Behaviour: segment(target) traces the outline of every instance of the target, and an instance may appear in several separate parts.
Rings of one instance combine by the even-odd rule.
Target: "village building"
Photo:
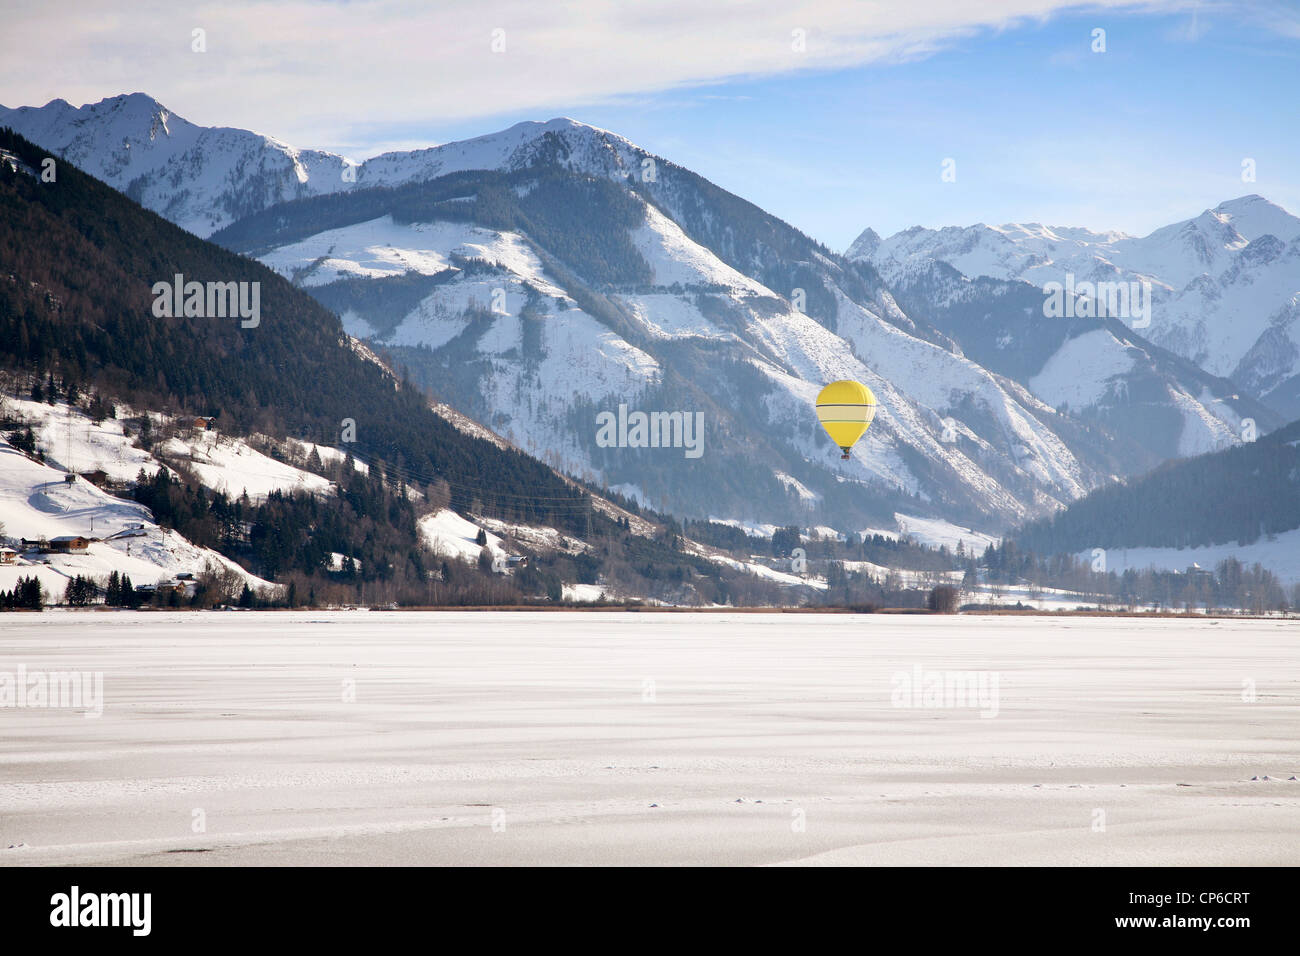
[[[49,539],[47,546],[42,549],[45,553],[85,553],[91,540],[83,536],[69,535],[64,535]]]
[[[78,475],[84,480],[98,487],[102,488],[110,482],[110,476],[102,469],[96,469],[79,472]]]

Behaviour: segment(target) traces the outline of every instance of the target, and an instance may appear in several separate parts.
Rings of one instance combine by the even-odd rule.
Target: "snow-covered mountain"
[[[1227,377],[1286,417],[1300,416],[1300,219],[1260,196],[1250,195],[1226,202],[1191,219],[1166,226],[1144,237],[1076,228],[1049,227],[1036,223],[925,229],[917,226],[883,240],[868,228],[845,253],[850,259],[869,262],[895,281],[929,261],[944,261],[966,276],[1028,281],[1040,287],[1072,278],[1072,283],[1149,282],[1152,296],[1150,324],[1141,328],[1142,337],[1193,362],[1215,377]]]
[[[796,520],[812,509],[870,517],[926,509],[996,524],[1070,500],[1117,466],[1084,438],[1078,455],[1056,430],[1075,427],[1022,387],[992,374],[904,315],[883,286],[779,220],[613,134],[568,120],[521,128],[420,154],[443,171],[469,154],[501,161],[497,170],[451,174],[396,190],[276,208],[213,236],[228,247],[254,254],[343,315],[348,331],[382,348],[440,395],[554,465],[682,515]],[[707,438],[698,460],[671,449],[604,449],[597,441],[597,416],[624,404],[635,410],[703,412]],[[811,414],[816,393],[827,380],[857,377],[875,389],[884,407],[850,463],[842,466]]]
[[[239,218],[278,202],[347,188],[344,170],[355,172],[355,163],[334,154],[313,150],[299,150],[274,138],[239,129],[195,126],[141,92],[109,98],[77,108],[59,98],[42,107],[0,108],[0,126],[7,126],[46,149],[57,154],[191,232],[204,236]]]
[[[421,150],[387,153],[359,163],[333,153],[294,147],[273,137],[241,129],[196,126],[144,93],[115,96],[77,108],[59,98],[41,107],[0,108],[0,122],[130,196],[134,200],[203,238],[243,217],[283,201],[376,186],[391,186],[471,169],[514,169],[545,160],[588,171],[620,169],[634,151],[630,143],[610,133],[595,139],[566,137],[571,121],[523,122],[496,134]]]
[[[206,235],[228,247],[257,257],[343,315],[346,330],[382,350],[445,400],[553,465],[684,516],[849,525],[855,520],[890,520],[895,512],[941,516],[993,530],[1071,500],[1112,475],[1146,469],[1163,456],[1233,442],[1241,415],[1215,393],[1162,366],[1156,383],[1178,386],[1156,404],[1187,406],[1160,426],[1172,434],[1162,446],[1116,421],[1083,420],[1057,408],[1076,407],[1068,376],[1042,367],[1041,389],[960,347],[935,325],[944,303],[971,301],[988,312],[1023,306],[945,287],[927,299],[904,275],[841,257],[749,203],[610,132],[565,119],[523,124],[475,140],[373,158],[344,174],[345,161],[240,131],[203,131],[137,94],[74,111],[57,103],[0,116],[47,148],[92,157],[91,169],[168,217]],[[845,376],[870,384],[883,406],[851,461],[841,464],[811,409],[822,383]],[[607,447],[598,438],[600,415],[624,405],[633,411],[703,414],[703,449]],[[1112,328],[1093,376],[1105,388],[1114,364],[1147,347]],[[144,147],[115,167],[93,164],[117,142],[159,144],[156,163],[132,165]],[[228,165],[193,144],[216,132],[235,137],[246,155]],[[906,289],[911,300],[901,308],[895,290]]]
[[[1121,318],[1076,316],[1044,317],[1044,292],[1029,282],[982,277],[971,280],[943,261],[928,259],[914,262],[896,272],[891,286],[900,303],[914,315],[921,315],[959,342],[965,353],[982,365],[1025,385],[1036,397],[1089,423],[1103,425],[1111,434],[1145,450],[1157,461],[1202,453],[1238,443],[1252,431],[1265,431],[1282,424],[1282,418],[1231,381],[1211,375],[1193,363],[1149,341]]]
[[[600,478],[636,498],[677,507],[686,514],[733,513],[747,493],[787,514],[824,499],[844,479],[859,485],[866,496],[894,491],[937,498],[936,490],[1007,516],[1043,503],[1028,489],[1040,483],[1055,500],[1068,500],[1086,486],[1090,475],[1044,421],[1056,414],[965,358],[908,334],[881,317],[884,306],[863,306],[835,289],[838,332],[832,331],[687,237],[673,221],[648,202],[629,238],[651,270],[648,282],[605,288],[598,299],[582,281],[548,267],[525,235],[460,222],[398,223],[391,214],[273,248],[262,260],[341,308],[348,330],[383,347],[429,384],[524,448],[571,472]],[[624,403],[635,409],[705,411],[706,444],[699,462],[669,448],[638,454],[596,446],[595,415]],[[855,377],[871,385],[885,407],[851,464],[842,468],[809,413],[821,384],[837,377]],[[392,262],[440,281],[407,312],[385,316],[346,307],[379,274],[401,279]],[[943,416],[952,395],[961,395],[990,420],[992,441],[959,424],[962,441],[942,442]],[[755,467],[736,473],[733,454]],[[499,312],[490,308],[498,289],[502,291]]]

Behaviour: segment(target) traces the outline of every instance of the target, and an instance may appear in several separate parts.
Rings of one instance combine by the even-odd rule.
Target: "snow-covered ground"
[[[217,552],[195,546],[177,533],[156,526],[148,509],[137,503],[114,497],[82,479],[67,485],[63,472],[29,459],[0,440],[0,524],[9,538],[35,540],[67,535],[104,539],[92,542],[85,552],[72,554],[24,554],[14,564],[0,565],[0,590],[11,590],[19,577],[39,577],[50,601],[62,599],[68,580],[79,574],[105,579],[113,570],[129,575],[135,584],[152,584],[181,572],[201,573],[209,562],[235,571],[255,588],[267,588],[269,583],[247,573]]]
[[[1263,537],[1248,546],[1234,543],[1188,548],[1151,548],[1107,549],[1106,554],[1107,570],[1122,573],[1128,569],[1142,570],[1152,567],[1164,570],[1185,571],[1194,563],[1212,572],[1219,562],[1232,556],[1248,566],[1258,563],[1275,574],[1286,587],[1300,582],[1300,528],[1275,535],[1271,538]],[[1090,561],[1093,554],[1089,551],[1077,555],[1081,560]]]
[[[894,569],[868,561],[854,560],[847,560],[840,562],[846,571],[857,573],[866,573],[883,584],[888,583],[891,576],[903,588],[928,590],[938,584],[949,584],[955,587],[960,587],[964,572],[959,570],[940,570],[924,571],[908,569]]]
[[[770,538],[779,527],[774,524],[723,518],[710,516],[708,520],[713,523],[737,528],[744,531],[748,535],[752,537],[765,537]]]
[[[434,514],[427,515],[419,519],[417,527],[422,540],[435,554],[476,562],[483,548],[476,540],[480,530],[484,534],[489,552],[494,555],[505,554],[501,537],[485,529],[449,509],[444,509]]]
[[[216,492],[224,492],[235,499],[245,492],[253,499],[264,498],[273,492],[313,492],[327,495],[333,487],[328,479],[277,460],[252,449],[242,441],[207,433],[186,441],[172,437],[158,445],[160,457],[181,459],[197,471],[201,482]]]
[[[296,613],[120,614],[49,612],[0,618],[0,671],[73,670],[103,673],[103,714],[88,720],[80,709],[0,708],[0,849],[3,864],[800,864],[1295,865],[1300,857],[1300,769],[1294,734],[1300,683],[1296,622],[825,615],[550,613]],[[986,694],[975,706],[933,707],[905,691],[916,670],[983,674]]]
[[[106,420],[97,424],[87,415],[78,409],[71,409],[66,403],[50,404],[6,397],[3,404],[17,417],[32,422],[38,446],[45,452],[49,463],[61,469],[84,472],[101,469],[115,481],[133,481],[142,467],[149,472],[157,471],[158,463],[144,450],[133,446],[133,439],[125,434],[122,423],[116,420]]]
[[[276,460],[252,448],[242,440],[211,433],[201,433],[188,439],[172,438],[159,444],[157,453],[165,459],[174,458],[185,462],[192,467],[205,487],[237,497],[246,492],[252,499],[260,499],[275,491],[308,491],[319,494],[328,494],[332,489],[332,483],[323,477]]]
[[[943,520],[895,513],[895,529],[867,528],[856,530],[864,538],[880,536],[893,540],[903,537],[908,537],[923,545],[934,548],[946,545],[950,551],[955,551],[959,543],[964,545],[966,551],[981,555],[989,544],[998,545],[1001,539],[996,536]],[[753,537],[771,537],[779,526],[767,523],[710,517],[711,522],[741,529]],[[836,539],[842,537],[845,531],[826,526],[816,526],[800,536],[806,541],[818,537]]]
[[[309,456],[314,450],[324,465],[333,465],[346,460],[347,452],[335,448],[297,439],[291,438],[287,440],[288,447],[303,455]],[[369,474],[369,465],[354,458],[353,463],[355,470],[363,474]]]
[[[96,424],[84,411],[61,402],[52,404],[5,397],[4,405],[14,416],[32,422],[38,446],[45,454],[48,465],[81,473],[100,469],[116,481],[134,481],[142,467],[149,474],[161,467],[158,457],[188,462],[205,486],[237,496],[246,490],[254,499],[264,497],[272,491],[306,490],[326,494],[332,486],[325,478],[279,461],[251,447],[245,440],[213,431],[181,429],[175,436],[156,442],[153,454],[135,446],[135,437],[126,433],[122,422],[112,418]],[[344,459],[345,453],[336,449],[290,439],[288,445],[305,455],[314,448],[325,465]],[[151,416],[157,425],[171,424],[165,417],[151,412]],[[358,471],[367,467],[357,462]]]
[[[981,555],[989,545],[999,546],[1001,538],[951,523],[944,520],[905,515],[896,513],[895,518],[901,533],[924,545],[934,548],[944,546],[955,553],[960,543],[966,552]]]
[[[594,602],[606,597],[605,589],[599,585],[591,584],[564,584],[563,589],[563,599],[567,601],[580,602]]]
[[[1066,404],[1078,410],[1097,404],[1103,398],[1112,379],[1127,373],[1132,369],[1135,361],[1132,348],[1115,337],[1108,329],[1099,328],[1067,340],[1047,361],[1039,372],[1027,382],[1034,393],[1056,408]]]
[[[579,554],[591,549],[590,545],[581,540],[564,534],[552,527],[514,524],[491,518],[479,517],[478,524],[488,532],[495,532],[497,537],[508,535],[534,549],[541,551],[557,551],[573,554]]]
[[[452,255],[497,262],[518,272],[540,272],[540,265],[521,237],[514,233],[494,231],[463,223],[425,223],[397,224],[387,215],[371,221],[327,231],[278,249],[267,255],[264,264],[304,286],[322,285],[343,278],[378,278],[398,276],[411,272],[432,275],[450,268]]]
[[[256,589],[272,586],[214,551],[196,546],[178,534],[159,527],[146,507],[115,496],[80,478],[70,484],[65,482],[69,468],[78,473],[100,469],[115,481],[134,480],[142,468],[149,474],[164,466],[146,451],[136,447],[120,421],[111,419],[96,424],[80,409],[6,397],[7,412],[30,422],[39,447],[47,455],[45,464],[30,459],[0,439],[0,529],[14,542],[69,535],[93,539],[84,552],[72,554],[25,553],[14,564],[0,565],[0,590],[11,590],[19,577],[38,577],[51,601],[62,599],[68,580],[80,574],[104,580],[113,570],[129,575],[135,584],[152,584],[180,573],[201,573],[209,563],[233,570]],[[159,443],[175,456],[189,461],[210,487],[228,489],[232,483],[260,495],[275,487],[330,488],[326,480],[267,458],[241,442],[203,433]]]
[[[808,586],[818,590],[825,590],[827,586],[825,579],[811,575],[801,575],[785,571],[776,570],[754,561],[741,561],[722,554],[707,554],[708,558],[716,563],[750,574],[764,580],[787,586]]]
[[[1057,588],[1029,586],[1024,584],[1012,585],[982,583],[978,588],[960,591],[960,602],[965,603],[1003,607],[1013,607],[1018,604],[1041,611],[1071,611],[1082,608],[1090,609],[1102,606],[1116,610],[1124,609],[1118,601],[1109,604],[1097,596]],[[956,575],[953,580],[954,587],[960,584],[961,575]],[[1137,610],[1152,610],[1151,606],[1143,605]]]

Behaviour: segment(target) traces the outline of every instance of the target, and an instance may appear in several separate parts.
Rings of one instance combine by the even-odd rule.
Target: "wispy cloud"
[[[765,0],[627,2],[623,0],[442,0],[436,4],[375,0],[329,3],[258,0],[190,4],[146,0],[107,6],[93,0],[67,0],[56,7],[33,5],[6,13],[6,55],[0,58],[0,85],[8,105],[43,103],[57,96],[79,103],[126,91],[144,90],[197,123],[248,126],[306,145],[355,141],[358,124],[374,129],[386,123],[429,124],[526,111],[540,115],[625,96],[711,84],[724,80],[922,58],[964,37],[1049,18],[1063,11],[1179,9],[1186,0],[932,0],[922,3]],[[204,30],[206,52],[192,52],[195,29]]]
[[[1187,42],[1196,42],[1205,36],[1211,29],[1211,23],[1209,17],[1204,15],[1205,12],[1201,3],[1194,3],[1187,12],[1185,18],[1170,31],[1168,37],[1173,40]]]

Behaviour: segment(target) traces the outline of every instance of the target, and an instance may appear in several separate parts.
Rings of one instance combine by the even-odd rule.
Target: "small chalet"
[[[14,564],[18,556],[18,551],[7,547],[2,547],[0,550],[0,565],[10,565]]]
[[[183,597],[191,597],[197,592],[197,581],[191,579],[184,579],[179,577],[162,580],[154,585],[141,586],[148,589],[142,593],[154,594],[152,593],[166,594],[175,593]],[[140,592],[141,588],[137,587],[136,591]]]
[[[48,545],[44,550],[48,553],[86,553],[89,543],[89,539],[81,536],[71,536],[65,535],[49,539]]]

